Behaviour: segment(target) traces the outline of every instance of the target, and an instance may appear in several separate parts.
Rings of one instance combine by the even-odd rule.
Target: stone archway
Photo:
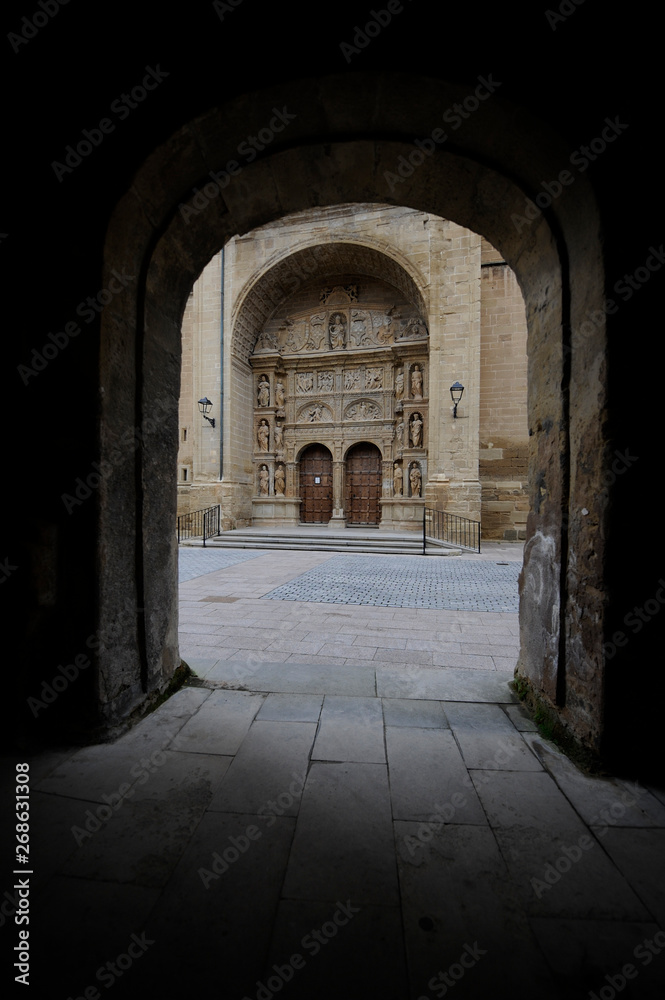
[[[429,136],[443,109],[465,98],[464,87],[416,77],[356,74],[352,77],[294,83],[239,99],[192,122],[148,159],[111,219],[105,251],[105,279],[116,267],[137,274],[136,287],[102,315],[101,370],[102,396],[100,436],[102,461],[116,452],[128,430],[142,433],[133,468],[125,467],[101,486],[99,627],[119,623],[125,643],[99,655],[96,678],[102,715],[117,720],[166,684],[178,662],[176,592],[175,489],[169,486],[176,458],[180,320],[192,281],[227,238],[310,204],[333,205],[368,199],[430,211],[485,235],[515,271],[525,299],[529,332],[529,397],[531,509],[521,591],[521,673],[583,741],[598,747],[603,733],[604,529],[607,499],[601,488],[607,442],[601,415],[606,399],[604,285],[597,211],[589,185],[582,175],[549,206],[518,225],[544,177],[556,177],[568,149],[542,122],[494,97],[461,131],[454,149],[444,147],[429,157],[413,145],[414,136]],[[266,111],[290,103],[299,108],[297,116],[262,156],[222,186],[209,179],[229,161],[247,132],[261,127]],[[150,435],[143,431],[157,400],[163,407],[163,419]],[[407,178],[396,173],[401,157],[414,166]],[[584,325],[589,314],[602,319]]]

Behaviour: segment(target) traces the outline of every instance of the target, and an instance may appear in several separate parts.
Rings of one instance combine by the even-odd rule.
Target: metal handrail
[[[177,529],[178,545],[183,539],[202,536],[204,548],[206,544],[206,538],[221,534],[221,508],[219,504],[211,507],[179,515],[177,519]]]
[[[423,555],[426,555],[426,545],[428,537],[434,540],[441,541],[472,551],[481,552],[481,522],[470,519],[463,516],[425,507],[423,511]]]

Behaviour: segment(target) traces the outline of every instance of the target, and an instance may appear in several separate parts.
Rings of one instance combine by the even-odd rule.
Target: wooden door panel
[[[332,482],[332,456],[328,449],[321,445],[312,445],[304,451],[300,461],[300,491],[301,507],[300,518],[302,523],[327,523],[332,516],[333,487]]]
[[[347,455],[346,466],[346,510],[347,522],[351,524],[378,524],[380,520],[381,468],[381,456],[378,448],[370,444],[362,444],[352,447]]]

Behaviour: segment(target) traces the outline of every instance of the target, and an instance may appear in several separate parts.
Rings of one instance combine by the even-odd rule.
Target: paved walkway
[[[324,553],[271,552],[182,583],[182,653],[199,677],[112,745],[42,755],[32,761],[31,948],[49,990],[35,995],[98,999],[112,986],[114,996],[208,997],[226,1000],[431,1000],[436,997],[556,1000],[621,997],[662,1000],[665,978],[665,792],[622,779],[586,777],[538,733],[508,687],[517,654],[517,614],[275,600],[275,590],[337,558]],[[13,940],[19,929],[7,919],[0,932]]]

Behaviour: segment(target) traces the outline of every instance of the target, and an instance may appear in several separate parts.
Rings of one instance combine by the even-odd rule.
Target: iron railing
[[[424,507],[423,514],[423,555],[426,555],[426,546],[428,538],[449,543],[458,547],[474,551],[480,552],[481,522],[469,519],[463,516]]]
[[[202,536],[204,548],[206,544],[206,539],[212,536],[221,534],[220,505],[179,515],[177,519],[177,529],[178,543],[184,539]]]

